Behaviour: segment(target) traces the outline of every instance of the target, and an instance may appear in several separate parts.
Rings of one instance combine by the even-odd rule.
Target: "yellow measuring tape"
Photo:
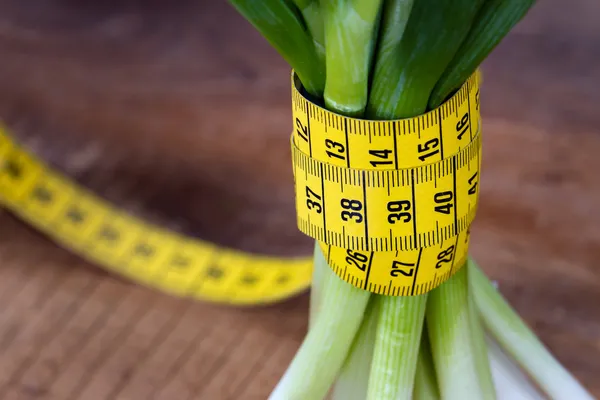
[[[450,277],[465,259],[468,247],[468,228],[476,212],[480,161],[480,121],[478,101],[478,74],[474,74],[454,96],[438,109],[417,118],[389,122],[360,120],[342,117],[316,106],[301,95],[299,82],[292,77],[294,128],[292,147],[298,218],[301,231],[319,240],[332,268],[342,279],[372,292],[391,295],[412,295],[426,292]],[[116,273],[139,283],[176,295],[235,305],[265,304],[285,299],[310,287],[312,259],[293,259],[256,255],[221,247],[149,224],[117,208],[48,166],[12,139],[7,130],[0,126],[0,203],[15,214],[73,252]]]
[[[0,201],[4,206],[60,244],[83,257],[133,281],[180,296],[187,296],[215,302],[239,305],[263,304],[278,301],[298,293],[309,287],[312,273],[312,259],[286,259],[250,254],[223,248],[149,224],[118,209],[51,168],[11,139],[7,130],[0,127]]]
[[[455,95],[435,110],[415,118],[392,121],[370,121],[340,116],[315,105],[302,95],[300,82],[292,75],[294,131],[292,138],[292,153],[294,170],[298,224],[301,231],[319,241],[331,267],[339,277],[356,286],[374,293],[397,296],[416,295],[428,292],[451,277],[465,262],[468,250],[469,227],[476,214],[481,161],[481,146],[478,80],[480,75],[477,71]]]

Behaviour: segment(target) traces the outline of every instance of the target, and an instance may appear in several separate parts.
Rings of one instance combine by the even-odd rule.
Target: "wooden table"
[[[290,124],[289,69],[267,43],[226,4],[187,0],[169,6],[166,1],[127,2],[0,0],[0,115],[23,141],[54,165],[116,203],[151,220],[227,246],[282,255],[309,254],[312,242],[296,231],[288,143]],[[573,0],[566,9],[560,0],[545,0],[505,41],[485,63],[482,97],[485,148],[481,206],[472,236],[472,252],[503,292],[554,353],[596,396],[600,396],[600,271],[600,134],[600,29],[597,24],[600,7],[595,0]],[[68,399],[264,399],[294,354],[306,330],[307,294],[270,307],[239,309],[176,299],[129,283],[109,275],[61,249],[7,213],[0,212],[0,399]]]

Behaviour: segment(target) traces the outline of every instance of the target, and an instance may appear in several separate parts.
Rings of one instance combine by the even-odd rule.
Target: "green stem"
[[[369,303],[365,312],[365,316],[337,380],[333,388],[331,400],[365,400],[367,396],[368,383],[372,360],[379,316],[379,308],[380,302],[376,301],[376,296],[371,296]]]
[[[469,297],[467,268],[461,268],[450,280],[431,292],[427,312],[427,321],[434,361],[438,377],[441,395],[443,399],[464,399],[468,398],[485,399],[492,399],[496,396],[481,387],[479,368],[484,367],[479,363],[476,355],[477,351],[471,329],[472,325],[472,316],[469,308]],[[489,366],[487,366],[487,374],[489,374]]]
[[[487,343],[486,345],[485,334],[477,309],[472,291],[470,287],[469,282],[472,278],[469,270],[466,266],[462,268],[466,270],[467,280],[465,290],[467,291],[469,312],[470,332],[471,336],[473,356],[475,363],[475,368],[478,375],[479,384],[483,394],[483,399],[492,399],[497,398],[491,371]]]
[[[381,303],[381,307],[369,384],[367,400],[394,400],[411,399],[413,391],[416,368],[416,361],[418,356],[427,299],[427,294],[418,296],[404,297],[376,296],[376,300]]]
[[[324,96],[325,104],[329,109],[348,116],[361,116],[367,103],[368,93],[368,81],[372,55],[374,49],[376,32],[379,22],[380,11],[382,0],[322,0],[321,4],[324,13],[325,25],[326,81]]]
[[[419,353],[418,357],[413,400],[438,400],[440,397],[435,370],[428,337],[427,326],[424,325]]]
[[[593,398],[579,382],[558,362],[491,283],[471,258],[469,265],[471,278],[471,286],[480,315],[484,323],[494,337],[515,360],[532,378],[546,394],[555,400],[592,400]]]
[[[316,400],[323,399],[326,395],[342,365],[362,320],[369,297],[369,293],[353,286],[338,278],[330,268],[326,268],[325,273],[331,275],[325,278],[326,285],[323,289],[322,305],[313,327],[309,331],[291,363],[269,398],[271,400]]]
[[[329,268],[321,250],[318,242],[315,242],[313,257],[313,271],[310,294],[309,313],[309,330],[313,327],[315,323],[322,305],[323,294],[324,287],[327,285],[326,280],[332,274],[326,273]]]

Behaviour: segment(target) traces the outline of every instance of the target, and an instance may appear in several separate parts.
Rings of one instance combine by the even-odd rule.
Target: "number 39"
[[[387,207],[388,213],[388,221],[390,224],[394,224],[399,221],[404,222],[410,222],[412,218],[411,211],[411,202],[407,200],[400,200],[398,201],[394,201],[388,202]]]

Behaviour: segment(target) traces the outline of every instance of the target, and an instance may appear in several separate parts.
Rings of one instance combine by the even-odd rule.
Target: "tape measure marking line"
[[[371,272],[372,262],[374,257],[374,253],[372,251],[369,255],[368,264],[367,264],[365,281],[364,284],[364,289],[367,289],[368,286],[370,286],[369,280],[370,270]]]
[[[368,210],[367,195],[367,185],[371,182],[366,182],[366,174],[364,169],[361,176],[362,180],[358,185],[362,186],[363,198],[363,206],[365,210]],[[364,212],[364,227],[365,235],[364,233],[365,249],[366,251],[370,251],[369,247],[370,241],[368,227],[369,222],[368,221],[368,212]],[[356,248],[353,242],[353,246],[350,248]]]
[[[309,148],[309,156],[313,157],[312,156],[312,142],[311,138],[310,121],[310,112],[311,108],[309,106],[310,103],[307,102],[306,105],[307,121],[306,125],[308,138]]]
[[[452,257],[450,271],[449,273],[452,274],[453,269],[455,264],[454,262],[456,257],[456,252],[453,252]],[[456,237],[455,248],[459,247],[458,246],[458,242],[460,237],[458,234]],[[467,230],[466,234],[468,237],[468,229],[470,229],[470,226]]]
[[[465,97],[466,97],[467,104],[467,108],[469,111],[471,110],[470,95],[467,94]],[[472,82],[468,80],[466,86],[467,84],[468,92],[466,93],[471,93],[472,88]],[[468,126],[469,130],[469,134],[471,141],[473,137],[472,127],[472,124],[469,124]]]
[[[310,258],[283,258],[244,253],[233,249],[226,249],[147,223],[116,208],[87,189],[79,186],[46,165],[12,140],[0,125],[0,202],[15,215],[37,228],[63,247],[94,263],[99,264],[116,273],[144,285],[153,287],[178,296],[185,296],[235,305],[247,305],[271,303],[294,295],[304,290],[310,285],[312,266]],[[120,236],[114,240],[98,237],[105,229],[107,235],[115,230]],[[213,267],[221,272],[219,277],[208,276]],[[188,259],[186,263],[179,262],[182,255]]]
[[[410,187],[411,189],[412,211],[412,218],[413,232],[412,243],[411,247],[415,248],[420,246],[420,236],[417,229],[417,217],[418,213],[417,204],[415,200],[415,169],[410,170],[411,174],[411,183]],[[402,247],[397,249],[402,250]]]
[[[419,269],[421,262],[421,258],[423,250],[423,248],[419,248],[418,258],[417,259],[414,271],[414,277],[411,289],[411,291],[410,295],[413,296],[415,292],[415,286],[417,281]]]
[[[453,169],[453,175],[452,173],[453,179],[453,203],[454,223],[454,227],[458,226],[458,217],[457,213],[458,205],[457,200],[458,196],[457,185],[457,159],[453,157],[452,161]],[[468,203],[469,205],[470,207],[470,203]]]
[[[349,169],[351,165],[350,158],[350,153],[349,148],[350,150],[349,144],[348,125],[348,120],[345,118],[343,119],[344,123],[345,142],[346,144],[346,160],[347,166]]]
[[[437,114],[436,112],[437,119],[438,117],[439,133],[440,153],[441,160],[442,159],[444,159],[444,155],[443,134],[443,120],[441,116],[441,108],[439,108]]]
[[[326,233],[327,232],[327,228],[326,221],[327,220],[326,216],[326,212],[327,208],[325,203],[323,200],[322,205],[323,212],[322,210],[323,218],[323,229]],[[325,189],[324,180],[321,180],[321,189],[322,197],[325,197]],[[320,175],[323,176],[323,171],[324,167],[322,163],[319,165],[320,171]],[[307,185],[307,189],[308,191],[308,187]]]

